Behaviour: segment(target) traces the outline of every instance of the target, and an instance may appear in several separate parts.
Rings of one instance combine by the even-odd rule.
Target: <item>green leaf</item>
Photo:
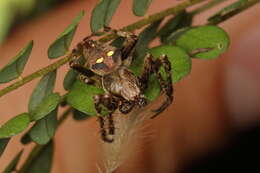
[[[4,173],[13,173],[14,170],[15,172],[18,163],[23,152],[23,150],[21,150],[9,164],[3,172]]]
[[[153,0],[133,0],[133,9],[132,7],[133,13],[137,16],[144,16],[152,1]]]
[[[78,121],[85,120],[89,118],[90,118],[90,116],[86,114],[75,109],[73,111],[73,119]]]
[[[155,75],[153,73],[149,78],[148,82],[148,86],[144,93],[144,94],[147,100],[148,99],[150,101],[152,101],[156,99],[160,94],[161,93],[161,89],[158,81]]]
[[[229,45],[229,37],[226,32],[222,29],[216,26],[213,26],[207,25],[205,26],[195,27],[183,33],[176,41],[176,45],[182,48],[188,52],[190,54],[194,54],[193,58],[210,59],[217,58],[219,55],[226,51]],[[194,53],[194,52],[199,52],[195,54]]]
[[[50,173],[52,165],[54,149],[53,147],[53,143],[52,141],[47,144],[47,145],[40,147],[35,147],[28,158],[25,163],[21,169],[22,171],[20,172],[29,173]]]
[[[52,93],[44,98],[40,104],[31,112],[30,111],[30,116],[32,121],[36,121],[40,119],[41,119],[46,116],[50,113],[56,108],[59,103],[60,99],[60,95],[57,93]]]
[[[27,128],[30,122],[30,118],[28,113],[23,113],[21,114],[20,114],[8,121],[0,128],[0,138],[8,138],[12,136],[16,135],[20,133]]]
[[[184,33],[190,29],[192,28],[190,27],[183,27],[185,28],[178,29],[174,32],[167,36],[169,37],[165,38],[165,40],[163,40],[163,43],[166,44],[171,44],[176,45],[176,40]]]
[[[66,54],[69,48],[72,41],[74,35],[76,31],[78,24],[84,15],[85,13],[83,10],[72,22],[58,37],[50,46],[48,49],[48,57],[51,59],[57,58]]]
[[[11,138],[3,138],[5,139],[0,139],[0,158],[3,153],[10,139]]]
[[[169,45],[163,45],[161,46],[155,47],[150,50],[150,51],[153,56],[158,58],[159,57],[164,54],[167,55],[168,58],[171,64],[172,72],[172,77],[173,83],[175,83],[183,78],[189,74],[191,70],[191,65],[192,63],[190,58],[188,54],[182,49],[178,47]]]
[[[37,85],[32,94],[30,98],[29,104],[28,106],[29,112],[31,112],[35,110],[36,108],[42,101],[46,96],[52,93],[54,88],[56,77],[56,70],[51,72],[50,72],[43,77],[42,78]]]
[[[57,109],[54,110],[46,116],[35,123],[33,127],[30,129],[29,134],[31,139],[35,142],[42,145],[43,144],[47,144],[51,139],[54,135],[58,124],[57,117]]]
[[[161,22],[161,20],[160,20],[153,23],[143,30],[139,35],[138,41],[137,41],[133,55],[134,58],[130,68],[136,75],[139,75],[143,66],[143,62],[146,54],[149,49],[148,46],[151,41],[156,37],[156,33],[159,26]]]
[[[93,98],[96,94],[100,94],[104,93],[103,89],[99,88],[96,87],[91,85],[87,85],[79,81],[76,81],[73,86],[71,90],[68,94],[67,99],[68,104],[79,111],[80,111],[91,116],[95,116],[96,114]]]
[[[92,32],[96,32],[100,29],[105,26],[108,26],[115,12],[118,7],[119,3],[120,5],[121,0],[100,0],[100,1],[92,11],[91,19],[90,24]]]
[[[70,69],[67,73],[65,77],[63,82],[63,86],[65,90],[70,90],[77,78],[78,73],[76,71],[72,69]]]
[[[25,48],[18,53],[8,64],[1,69],[0,70],[0,83],[5,83],[15,79],[19,77],[23,71],[26,64],[31,53],[33,45],[33,41],[30,41]]]
[[[180,29],[191,25],[192,21],[192,16],[191,14],[186,12],[185,10],[177,15],[169,19],[166,23],[158,32],[158,36],[160,37],[161,41],[161,42],[165,43],[165,42],[170,35],[176,31]]]

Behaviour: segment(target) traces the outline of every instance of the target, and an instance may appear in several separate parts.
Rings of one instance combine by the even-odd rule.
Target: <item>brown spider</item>
[[[122,48],[117,48],[109,44],[102,44],[97,41],[92,40],[91,37],[96,35],[93,34],[87,37],[77,45],[77,48],[73,50],[73,59],[70,63],[70,67],[79,72],[80,74],[80,79],[87,84],[97,84],[103,87],[105,94],[101,94],[94,96],[94,100],[95,108],[98,114],[98,118],[101,130],[101,136],[102,140],[109,143],[113,142],[114,139],[108,137],[105,127],[105,121],[101,114],[103,106],[109,110],[109,115],[107,116],[108,124],[108,135],[114,135],[115,129],[113,118],[113,112],[117,109],[124,114],[126,114],[130,112],[134,106],[143,107],[147,104],[147,102],[144,96],[144,91],[147,87],[149,77],[151,73],[155,74],[160,84],[162,90],[167,95],[166,99],[159,108],[153,111],[155,114],[150,118],[153,118],[166,109],[173,101],[173,92],[171,70],[171,65],[168,60],[167,56],[163,55],[153,61],[153,57],[149,54],[145,57],[143,70],[140,76],[135,76],[129,68],[132,61],[132,54],[137,40],[137,36],[131,33],[118,30],[112,30],[106,26],[103,31],[108,32],[113,32],[119,36],[125,38]],[[81,66],[78,62],[79,57],[83,55],[86,60],[86,64]],[[168,77],[164,79],[159,71],[159,67],[163,67]]]

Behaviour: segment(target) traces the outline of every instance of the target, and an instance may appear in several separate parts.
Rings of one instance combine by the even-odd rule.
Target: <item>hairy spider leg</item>
[[[172,80],[171,65],[169,61],[167,56],[165,55],[160,56],[160,57],[155,60],[154,61],[152,55],[148,54],[147,55],[144,62],[145,62],[144,67],[142,73],[140,77],[140,81],[142,84],[142,89],[146,89],[148,84],[148,80],[151,73],[154,73],[159,82],[160,86],[162,90],[166,95],[166,99],[158,109],[152,111],[156,113],[150,118],[154,118],[157,116],[167,108],[173,101],[173,91]],[[166,73],[166,80],[164,79],[163,78],[159,70],[160,70],[160,67],[163,67]]]
[[[111,139],[107,136],[107,132],[105,128],[105,122],[104,118],[100,115],[102,111],[102,105],[106,107],[108,110],[108,117],[107,115],[108,123],[108,134],[110,135],[114,135],[115,133],[115,127],[113,118],[113,114],[114,112],[117,108],[117,100],[112,97],[112,95],[108,94],[103,94],[105,95],[100,94],[99,95],[95,95],[94,98],[95,108],[98,114],[99,114],[98,119],[100,124],[101,132],[101,137],[104,142],[112,143],[114,140],[115,139]]]

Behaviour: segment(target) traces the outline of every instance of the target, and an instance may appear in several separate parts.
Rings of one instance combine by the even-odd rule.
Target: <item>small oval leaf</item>
[[[104,23],[107,27],[108,26],[113,16],[121,1],[122,0],[108,0],[109,2],[108,6],[106,10],[106,14],[105,16]]]
[[[108,26],[117,8],[120,3],[121,0],[100,0],[100,1],[92,11],[91,19],[90,24],[92,32],[96,32],[100,29],[105,26]]]
[[[23,151],[22,149],[9,164],[3,172],[4,173],[13,173],[16,169],[18,163],[22,155]]]
[[[19,115],[18,115],[5,123],[0,129],[0,138],[7,138],[16,135],[20,133],[27,128],[30,122],[30,118],[28,113],[23,113]]]
[[[60,95],[57,93],[52,93],[44,98],[40,104],[31,112],[30,113],[30,117],[32,121],[36,121],[40,119],[41,119],[47,115],[55,109],[59,103],[60,99]]]
[[[0,139],[0,158],[2,156],[3,152],[4,152],[7,145],[10,140],[10,138],[3,138],[5,139]]]
[[[18,53],[8,64],[1,69],[0,70],[0,83],[5,83],[15,79],[19,77],[23,71],[26,64],[31,53],[33,46],[33,41],[30,41],[25,48]]]
[[[226,32],[222,29],[216,26],[213,26],[207,25],[205,26],[195,27],[183,33],[176,41],[176,45],[184,49],[185,50],[195,58],[206,59],[211,59],[216,58],[221,54],[226,51],[229,45],[229,37]],[[196,54],[193,52],[197,52]]]
[[[137,16],[144,16],[152,1],[153,0],[133,0],[133,9],[132,7],[133,13]]]
[[[72,69],[70,69],[65,76],[63,83],[63,86],[65,90],[70,90],[77,78],[78,73],[74,70]]]
[[[37,85],[34,90],[30,98],[28,107],[29,111],[30,112],[31,112],[36,109],[37,106],[41,103],[44,98],[45,97],[53,92],[54,84],[55,86],[56,74],[56,70],[51,72],[50,72],[43,77],[42,78]]]
[[[57,109],[54,110],[46,116],[35,123],[33,127],[30,129],[29,134],[31,139],[35,142],[41,145],[43,144],[47,144],[51,139],[54,135],[57,127],[58,122],[57,119]]]
[[[76,81],[73,86],[70,92],[68,93],[67,98],[67,103],[73,107],[74,108],[80,111],[89,115],[94,116],[96,115],[93,98],[96,94],[100,94],[104,93],[103,89],[95,87],[91,85],[87,85],[79,81]]]
[[[57,58],[66,54],[69,48],[72,41],[74,35],[76,31],[78,24],[84,15],[85,13],[83,10],[72,22],[58,37],[50,46],[48,49],[48,57],[51,59]]]

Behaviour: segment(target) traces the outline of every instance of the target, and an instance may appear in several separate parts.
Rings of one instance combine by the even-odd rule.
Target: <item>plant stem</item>
[[[228,19],[240,13],[256,4],[260,2],[260,0],[251,0],[247,1],[243,3],[242,4],[242,5],[237,8],[230,11],[226,13],[222,14],[221,13],[215,16],[211,19],[209,20],[208,24],[211,25],[216,25],[227,20]]]
[[[224,2],[228,0],[213,0],[204,5],[196,9],[191,12],[191,15],[196,15],[201,13],[214,7],[219,4]]]
[[[206,1],[207,0],[188,0],[178,5],[171,8],[169,8],[158,13],[156,13],[127,26],[122,28],[122,30],[129,31],[131,31],[142,28],[144,26],[152,23],[167,16],[179,13],[181,11],[191,6],[201,2]],[[0,91],[0,97],[16,89],[33,80],[54,70],[65,64],[71,60],[71,54],[68,54],[68,55],[61,59],[35,72],[12,84],[1,90]],[[111,34],[100,39],[101,42],[106,42],[111,40],[116,37],[115,35]]]
[[[45,75],[50,72],[54,70],[67,63],[71,58],[71,56],[69,55],[65,57],[43,68],[23,78],[1,90],[0,91],[0,97],[1,97],[6,94],[12,91],[37,78],[41,76]]]

